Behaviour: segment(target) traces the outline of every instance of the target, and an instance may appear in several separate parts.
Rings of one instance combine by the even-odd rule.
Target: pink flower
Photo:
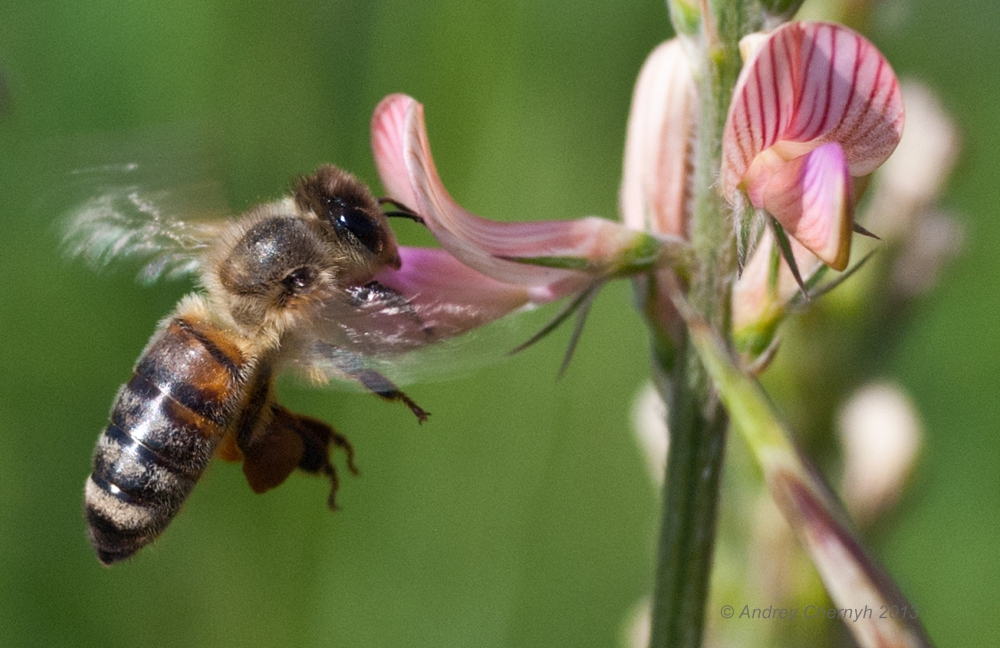
[[[695,103],[697,90],[690,62],[679,39],[672,39],[661,44],[649,55],[640,72],[634,89],[627,130],[619,205],[622,220],[627,226],[656,234],[687,238],[691,172],[689,156],[696,117]],[[647,302],[643,309],[654,325],[676,341],[682,337],[682,324],[666,291],[673,284],[671,268],[664,268],[658,272],[654,282],[656,296]],[[637,293],[652,296],[647,287],[639,287]]]
[[[622,182],[619,200],[622,220],[632,228],[684,237],[688,233],[685,218],[689,189],[688,155],[695,118],[696,87],[691,67],[680,40],[674,39],[663,43],[652,52],[642,67],[634,90],[627,131]]]
[[[678,246],[613,222],[596,216],[564,221],[494,222],[467,212],[451,198],[440,180],[430,153],[421,104],[406,95],[388,95],[375,110],[372,121],[372,143],[376,165],[389,198],[419,214],[443,249],[401,248],[402,268],[382,270],[376,279],[401,293],[426,322],[430,312],[437,313],[427,325],[433,326],[438,337],[453,336],[525,306],[543,304],[584,291],[605,279],[648,269],[677,250]]]
[[[741,190],[755,207],[768,210],[789,234],[833,269],[843,270],[848,264],[854,205],[854,180],[868,175],[887,159],[898,143],[902,133],[903,109],[898,83],[891,67],[874,45],[850,29],[830,23],[800,22],[784,24],[765,38],[747,60],[735,88],[723,136],[722,191],[731,204],[739,203]]]

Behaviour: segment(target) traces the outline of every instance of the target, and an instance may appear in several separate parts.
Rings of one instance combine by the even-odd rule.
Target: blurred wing
[[[400,386],[451,379],[478,369],[503,362],[511,351],[531,333],[532,325],[524,325],[524,316],[492,323],[479,330],[448,339],[440,339],[425,345],[370,343],[371,330],[352,329],[347,332],[353,341],[340,344],[302,335],[284,347],[282,366],[305,378],[314,385],[328,385],[336,389],[356,390],[361,388],[358,377],[361,372],[374,371]]]
[[[285,347],[285,364],[306,375],[314,382],[333,380],[355,380],[360,371],[375,371],[400,384],[448,377],[487,364],[498,362],[525,337],[524,317],[499,319],[512,311],[526,311],[530,306],[529,297],[523,287],[497,282],[463,265],[442,250],[402,247],[403,267],[400,271],[386,270],[379,274],[377,283],[351,289],[343,300],[327,302],[308,327],[304,327]]]
[[[200,214],[191,207],[181,207],[182,203],[194,202],[189,194],[212,191],[207,186],[173,190],[145,190],[137,184],[104,187],[99,194],[88,199],[68,215],[62,247],[69,256],[82,259],[94,268],[102,268],[115,260],[135,260],[143,264],[138,276],[140,282],[149,283],[161,278],[171,279],[198,272],[202,254],[219,230],[219,224],[203,219],[210,214],[204,211]],[[190,218],[181,216],[184,210],[196,216]]]
[[[215,132],[197,124],[183,123],[130,131],[118,131],[51,142],[64,166],[60,169],[52,169],[41,197],[47,211],[64,215],[60,223],[66,255],[82,259],[96,269],[120,260],[143,264],[138,278],[144,282],[190,274],[198,270],[201,254],[219,227],[209,221],[229,215],[229,207],[219,179],[223,177]]]

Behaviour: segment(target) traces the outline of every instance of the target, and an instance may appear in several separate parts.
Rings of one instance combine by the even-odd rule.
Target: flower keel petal
[[[442,249],[399,247],[403,265],[399,270],[383,269],[376,277],[377,281],[399,293],[418,316],[426,330],[432,331],[434,340],[450,338],[487,323],[533,303],[532,295],[526,287],[497,281],[466,266]]]
[[[773,215],[789,234],[833,269],[840,271],[846,268],[849,259],[853,214],[853,204],[851,198],[851,180],[843,150],[837,143],[829,143],[786,163],[771,177],[762,194],[763,207]]]

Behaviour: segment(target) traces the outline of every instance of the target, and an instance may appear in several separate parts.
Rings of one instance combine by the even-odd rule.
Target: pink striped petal
[[[903,105],[896,77],[888,63],[874,45],[852,30],[831,23],[799,22],[784,25],[773,32],[744,66],[734,92],[723,136],[722,189],[731,201],[757,156],[768,150],[786,160],[797,157],[826,142],[837,142],[843,149],[851,176],[858,177],[869,174],[889,156],[900,139],[903,122]]]
[[[789,234],[833,269],[840,271],[846,268],[849,258],[853,216],[853,203],[851,199],[851,180],[843,150],[838,144],[832,142],[823,145],[806,154],[785,163],[770,178],[762,192],[762,206],[773,215]]]
[[[593,271],[536,266],[505,260],[512,258],[567,258],[581,260],[588,268],[599,269],[611,266],[623,251],[635,249],[640,233],[606,219],[592,217],[563,221],[542,221],[511,223],[489,221],[466,211],[451,198],[438,176],[429,148],[421,105],[406,95],[393,95],[383,100],[376,111],[372,123],[373,148],[377,166],[384,185],[390,196],[417,210],[442,247],[466,265],[499,281],[530,286],[537,301],[548,301],[577,292],[593,280]]]
[[[635,87],[628,124],[620,200],[621,220],[634,229],[685,237],[686,226],[683,220],[688,173],[688,154],[695,115],[694,104],[696,87],[690,65],[679,40],[673,39],[658,46],[648,57],[641,70]]]

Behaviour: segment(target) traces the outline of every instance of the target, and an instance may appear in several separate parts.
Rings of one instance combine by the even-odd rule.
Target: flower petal
[[[416,199],[412,189],[405,159],[403,139],[408,110],[416,103],[412,98],[401,94],[394,94],[386,97],[379,103],[373,114],[371,125],[372,146],[377,170],[388,196],[411,208],[416,208]]]
[[[831,142],[815,149],[809,153],[786,162],[770,177],[761,194],[762,206],[773,215],[789,234],[833,269],[840,271],[846,268],[849,259],[853,217],[853,202],[851,198],[851,180],[843,150],[838,144]]]
[[[527,287],[497,281],[466,266],[442,249],[405,247],[399,247],[402,263],[400,270],[385,268],[376,276],[376,280],[401,294],[406,300],[407,306],[415,311],[425,329],[433,331],[434,340],[452,337],[487,323],[533,303],[532,294]]]
[[[695,114],[694,105],[696,87],[690,65],[680,40],[674,39],[659,45],[648,57],[641,70],[635,87],[628,124],[620,202],[621,220],[635,229],[685,237],[686,227],[683,219],[688,175],[688,154]]]
[[[799,22],[785,24],[770,35],[743,68],[735,89],[723,137],[722,185],[724,194],[731,200],[757,156],[768,148],[786,160],[799,156],[826,142],[837,142],[843,148],[851,175],[857,177],[869,174],[890,155],[902,135],[903,107],[897,79],[888,63],[874,45],[852,30],[835,24],[815,22]]]
[[[377,167],[390,197],[416,209],[441,245],[464,264],[500,281],[533,287],[537,297],[548,301],[577,292],[593,281],[595,274],[620,265],[621,257],[646,244],[643,234],[606,219],[591,217],[564,221],[496,222],[479,217],[465,210],[451,198],[438,176],[429,148],[421,105],[406,95],[393,95],[383,100],[376,111],[372,123],[373,146]],[[580,261],[573,268],[532,265],[508,260],[517,258],[538,259],[567,259]]]

